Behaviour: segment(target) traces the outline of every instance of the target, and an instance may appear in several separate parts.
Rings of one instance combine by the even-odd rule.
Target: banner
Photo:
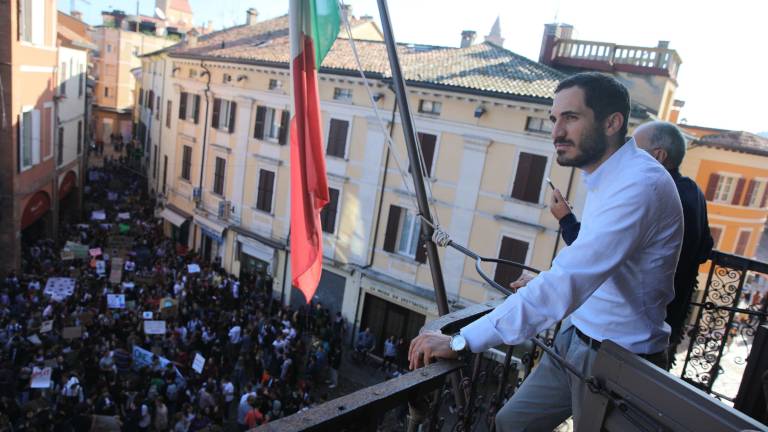
[[[47,280],[45,289],[44,289],[43,293],[51,297],[55,301],[60,302],[73,294],[75,287],[75,278],[53,277]]]
[[[204,368],[205,362],[205,358],[198,353],[197,352],[193,361],[192,368],[194,370],[199,374],[202,374],[202,372]]]
[[[133,363],[133,369],[138,370],[144,367],[152,367],[152,359],[155,354],[134,344],[132,353]],[[159,364],[164,369],[171,362],[166,358],[158,355]],[[174,366],[177,376],[184,383],[184,378],[175,366]]]
[[[126,307],[125,294],[107,294],[107,304],[108,308],[115,309],[123,309]]]
[[[34,367],[30,380],[30,388],[50,388],[51,384],[51,380],[52,368],[48,367],[42,368]]]
[[[144,330],[145,334],[164,335],[166,331],[166,321],[149,320],[145,320],[144,323]]]

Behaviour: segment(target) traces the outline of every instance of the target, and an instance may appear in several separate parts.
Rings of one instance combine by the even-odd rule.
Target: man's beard
[[[562,166],[569,166],[579,168],[592,164],[598,161],[603,157],[607,150],[608,144],[605,136],[600,129],[600,125],[596,125],[592,130],[582,135],[578,146],[570,140],[555,140],[555,144],[562,142],[571,143],[579,152],[577,155],[571,158],[558,154],[557,159],[558,164]]]

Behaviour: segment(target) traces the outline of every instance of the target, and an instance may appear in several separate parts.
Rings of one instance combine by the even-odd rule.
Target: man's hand
[[[453,359],[458,357],[458,353],[454,352],[450,347],[450,336],[434,331],[426,331],[413,339],[410,345],[408,358],[410,363],[410,369],[414,370],[431,362],[433,357],[447,359]]]
[[[533,279],[536,276],[528,272],[524,272],[516,281],[510,283],[510,287],[513,293],[516,293],[518,289],[526,286],[529,281]]]
[[[569,204],[563,197],[558,189],[554,189],[550,205],[550,210],[552,214],[558,221],[567,215],[571,213],[571,209]]]

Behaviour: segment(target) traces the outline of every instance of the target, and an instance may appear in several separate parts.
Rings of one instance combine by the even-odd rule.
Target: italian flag
[[[340,28],[340,15],[336,0],[290,0],[290,11],[291,69],[293,104],[290,133],[291,211],[290,228],[291,280],[293,285],[303,292],[308,304],[316,291],[322,273],[322,232],[319,211],[329,202],[329,196],[323,150],[321,116],[318,89],[317,69],[335,41]]]

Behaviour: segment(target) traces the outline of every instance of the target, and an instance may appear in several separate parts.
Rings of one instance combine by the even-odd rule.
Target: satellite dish
[[[165,13],[158,7],[155,8],[155,13],[159,18],[163,20],[167,19]]]

